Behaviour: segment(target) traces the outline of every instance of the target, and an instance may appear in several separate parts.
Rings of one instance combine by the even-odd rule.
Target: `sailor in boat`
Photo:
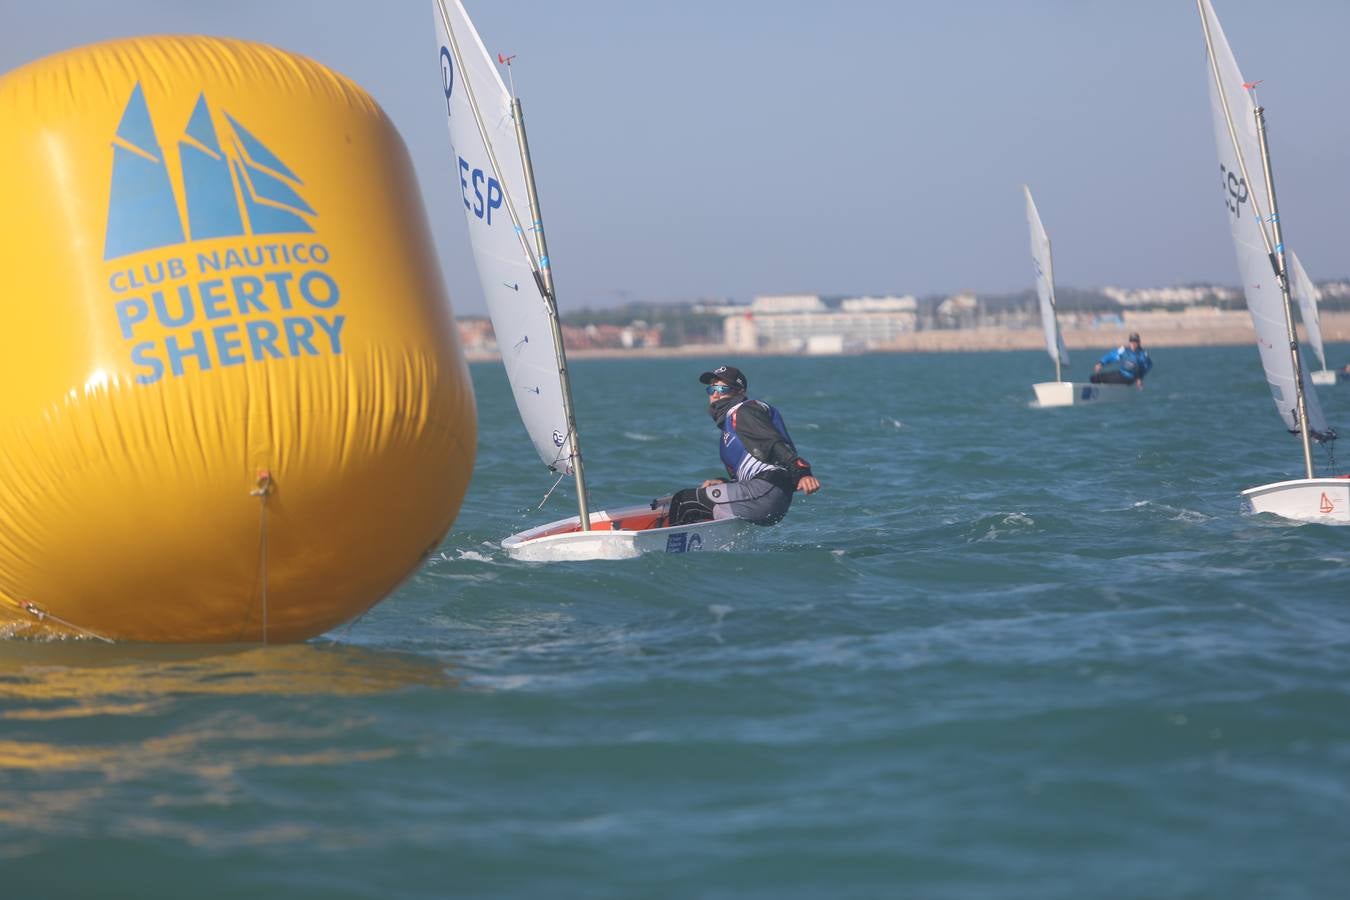
[[[774,525],[786,515],[796,490],[811,494],[820,489],[820,482],[812,475],[810,464],[799,456],[780,413],[766,402],[747,398],[748,379],[737,367],[724,365],[701,375],[699,381],[707,386],[709,413],[720,432],[720,456],[730,478],[708,479],[698,488],[684,489],[672,495],[667,525],[679,525],[714,519],[740,518],[758,525]]]
[[[1143,380],[1152,367],[1153,363],[1148,353],[1142,348],[1139,333],[1130,333],[1127,344],[1110,351],[1097,362],[1090,378],[1090,383],[1135,385],[1139,389],[1143,389]],[[1117,364],[1117,369],[1103,372],[1103,365]]]

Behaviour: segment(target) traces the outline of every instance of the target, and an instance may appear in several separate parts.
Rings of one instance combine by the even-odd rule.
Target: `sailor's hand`
[[[702,482],[701,487],[706,488],[726,483],[724,479],[717,478],[719,479],[709,479]]]
[[[1144,390],[1144,385],[1142,377],[1141,379],[1136,380],[1135,385],[1138,390]]]
[[[1098,373],[1102,371],[1102,365],[1100,362],[1094,365],[1094,373]]]
[[[812,494],[819,490],[821,486],[817,478],[809,475],[800,479],[797,483],[796,490],[808,494]]]

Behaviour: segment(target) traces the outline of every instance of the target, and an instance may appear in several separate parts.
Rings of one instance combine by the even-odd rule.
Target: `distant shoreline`
[[[1250,316],[1245,310],[1217,311],[1184,315],[1148,313],[1126,314],[1123,325],[1090,328],[1066,327],[1062,336],[1070,352],[1103,352],[1124,342],[1129,332],[1139,331],[1145,347],[1175,347],[1245,345],[1256,342]],[[1044,349],[1044,336],[1040,328],[979,328],[928,330],[909,333],[888,345],[868,348],[868,353],[976,352]],[[801,352],[778,347],[748,350],[717,344],[700,344],[669,347],[622,349],[568,349],[568,359],[667,358],[780,355],[805,355]],[[1350,312],[1323,312],[1320,321],[1324,344],[1350,342]],[[499,360],[498,354],[466,351],[466,358],[473,362]],[[1347,362],[1329,358],[1328,365],[1337,368]],[[1304,330],[1299,326],[1300,339],[1306,341]]]

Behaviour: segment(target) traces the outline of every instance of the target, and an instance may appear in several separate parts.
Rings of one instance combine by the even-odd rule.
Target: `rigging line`
[[[551,495],[557,487],[566,476],[566,472],[561,472],[558,476],[553,485],[545,495],[535,510],[542,509],[547,502]]]
[[[268,571],[267,508],[266,495],[264,494],[261,500],[260,508],[260,538],[261,544],[260,563],[262,618],[262,644],[268,644]]]
[[[556,453],[552,463],[548,468],[556,470],[558,464],[566,460],[570,460],[572,456],[570,449],[565,451],[564,448],[569,447],[572,441],[572,436],[570,432],[561,444],[558,447],[558,452]]]
[[[262,632],[262,642],[265,646],[268,642],[269,611],[268,606],[268,568],[267,499],[272,489],[271,473],[265,470],[259,473],[256,488],[249,493],[253,496],[258,496],[260,500],[260,518],[259,579],[261,583]]]
[[[31,601],[25,601],[19,604],[20,608],[42,622],[49,619],[82,635],[110,644],[116,643],[112,639],[77,625],[47,611]]]
[[[350,621],[341,629],[340,633],[331,640],[331,645],[339,645],[341,641],[345,640],[355,625],[364,618],[367,612],[363,612]]]

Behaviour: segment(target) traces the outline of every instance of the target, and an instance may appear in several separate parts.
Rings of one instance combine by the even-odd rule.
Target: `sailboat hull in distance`
[[[1242,495],[1250,513],[1270,513],[1289,520],[1315,523],[1345,525],[1350,523],[1350,478],[1304,478],[1274,483],[1243,490]]]
[[[1128,385],[1063,382],[1046,382],[1032,384],[1038,406],[1042,408],[1090,405],[1127,400],[1139,392],[1137,388]]]
[[[665,509],[652,510],[650,504],[590,513],[591,531],[581,531],[579,515],[535,527],[502,540],[502,546],[513,559],[540,562],[631,559],[650,553],[682,553],[732,550],[745,539],[753,526],[742,520],[733,518],[668,527],[658,527]]]
[[[1325,386],[1336,385],[1338,378],[1338,373],[1334,370],[1323,369],[1309,372],[1312,384],[1319,386]]]

